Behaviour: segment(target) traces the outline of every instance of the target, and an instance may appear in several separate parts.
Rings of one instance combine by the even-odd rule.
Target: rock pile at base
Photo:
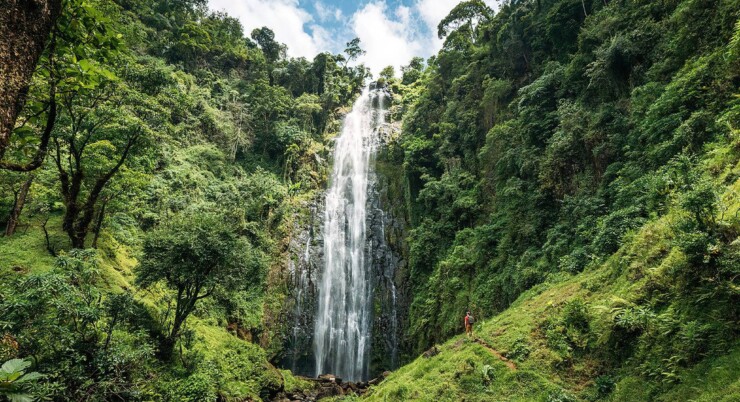
[[[274,402],[294,402],[301,401],[306,402],[317,401],[322,399],[336,396],[355,395],[362,395],[366,393],[372,385],[376,385],[383,381],[391,373],[386,371],[378,378],[365,382],[345,382],[340,378],[330,374],[321,375],[317,378],[300,378],[304,380],[313,382],[317,385],[313,389],[293,392],[280,392],[270,400]]]

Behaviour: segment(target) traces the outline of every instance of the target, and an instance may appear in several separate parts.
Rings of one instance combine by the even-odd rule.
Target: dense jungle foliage
[[[429,60],[415,58],[397,74],[387,67],[376,81],[394,94],[390,116],[403,128],[378,158],[378,169],[404,206],[392,212],[408,223],[402,287],[409,298],[402,342],[405,365],[363,397],[372,400],[565,401],[588,400],[737,400],[740,396],[740,283],[740,0],[505,0],[495,12],[478,0],[462,2],[438,25],[444,48]],[[208,11],[206,0],[63,0],[33,74],[30,87],[7,144],[0,142],[0,224],[7,229],[0,241],[0,364],[0,398],[88,401],[108,400],[231,401],[270,399],[280,390],[305,389],[312,385],[273,365],[284,347],[280,313],[289,292],[285,279],[288,242],[327,183],[332,138],[340,128],[342,115],[369,79],[368,69],[349,63],[361,53],[358,41],[349,42],[344,55],[321,53],[312,60],[289,58],[268,27],[246,33],[236,18]],[[470,308],[478,319],[475,342],[460,337],[463,313]]]
[[[738,56],[740,3],[734,1],[595,1],[561,1],[520,1],[504,5],[495,16],[484,8],[460,11],[457,29],[447,34],[445,44],[421,80],[408,89],[414,100],[405,118],[398,158],[407,174],[412,230],[410,237],[410,280],[414,289],[410,335],[418,350],[459,330],[458,315],[470,305],[486,316],[502,310],[526,290],[559,272],[575,274],[612,256],[633,230],[674,211],[678,215],[674,224],[677,248],[685,255],[687,266],[677,269],[683,280],[675,290],[661,289],[664,298],[705,295],[730,323],[738,319],[735,277],[738,273],[736,196],[728,187],[735,184],[740,68]],[[465,21],[472,11],[479,22],[476,27]]]
[[[339,127],[339,114],[364,86],[368,72],[364,67],[347,67],[347,58],[357,57],[358,43],[350,44],[347,55],[318,54],[313,60],[289,58],[268,27],[245,33],[236,18],[209,11],[205,0],[153,1],[65,0],[33,75],[27,99],[3,158],[4,167],[22,166],[42,148],[45,129],[51,130],[47,154],[40,168],[0,170],[0,221],[7,230],[0,242],[0,360],[25,359],[44,379],[34,381],[0,380],[0,395],[31,395],[58,400],[145,400],[200,401],[220,398],[257,398],[285,385],[284,375],[268,363],[273,337],[266,328],[264,314],[283,297],[280,289],[266,295],[270,268],[280,264],[296,211],[325,186],[329,139]]]
[[[420,399],[436,392],[439,400],[558,400],[612,398],[620,400],[646,400],[663,397],[672,388],[701,374],[687,372],[703,361],[704,369],[721,365],[725,390],[707,397],[737,398],[740,248],[740,147],[740,2],[731,0],[602,1],[599,0],[506,1],[496,13],[479,1],[462,2],[438,27],[445,45],[420,76],[404,76],[394,83],[403,94],[403,134],[387,158],[402,165],[410,223],[408,279],[411,297],[406,346],[413,356],[461,331],[462,313],[470,308],[479,317],[491,318],[517,301],[514,307],[483,327],[482,337],[551,382],[513,377],[495,381],[481,374],[482,356],[496,362],[483,348],[446,344],[449,354],[433,364],[420,357],[378,395],[393,399]],[[689,400],[697,395],[678,393],[665,400]],[[610,394],[619,381],[621,392]]]

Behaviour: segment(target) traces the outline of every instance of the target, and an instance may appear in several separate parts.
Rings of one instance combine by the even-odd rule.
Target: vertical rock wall
[[[314,370],[314,359],[312,353],[312,340],[314,328],[314,321],[317,308],[317,286],[318,272],[323,265],[323,241],[321,230],[323,223],[323,197],[319,197],[308,206],[309,210],[307,222],[297,223],[294,229],[296,234],[289,243],[288,278],[288,298],[284,307],[285,326],[284,331],[284,346],[280,365],[296,374],[308,376],[312,375]]]
[[[407,320],[408,300],[405,283],[407,246],[405,241],[407,223],[404,212],[404,204],[400,185],[402,177],[399,168],[389,164],[387,148],[396,131],[394,126],[387,125],[380,132],[382,146],[377,158],[374,162],[375,172],[370,188],[369,223],[368,246],[374,280],[374,307],[373,334],[371,350],[371,374],[376,376],[386,370],[392,370],[400,366],[401,346]]]
[[[407,221],[405,205],[402,168],[392,158],[389,152],[400,131],[397,124],[385,124],[378,131],[380,144],[377,156],[372,162],[374,172],[369,179],[367,207],[367,232],[366,253],[373,282],[372,337],[370,351],[370,376],[374,377],[386,370],[392,370],[399,367],[403,353],[402,343],[407,321],[409,301],[406,266],[407,251],[406,236]],[[280,365],[296,374],[310,376],[314,374],[313,337],[314,322],[317,309],[317,286],[323,264],[323,197],[319,197],[309,206],[310,214],[294,230],[295,235],[289,243],[288,280],[288,296],[284,309],[285,323],[283,349],[280,359]]]

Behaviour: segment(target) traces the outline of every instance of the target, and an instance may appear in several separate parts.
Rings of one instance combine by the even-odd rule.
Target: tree
[[[395,76],[395,70],[393,66],[388,66],[381,70],[381,71],[379,75],[380,77],[385,79],[386,80],[392,80]]]
[[[345,61],[345,67],[352,61],[367,53],[360,46],[361,39],[355,38],[346,44],[347,48],[343,51],[348,55]]]
[[[62,0],[10,0],[5,2],[0,9],[0,65],[0,131],[0,162],[4,157],[7,149],[18,117],[26,101],[26,97],[34,71],[41,55],[45,48],[53,27],[61,12]]]
[[[63,222],[63,229],[68,235],[74,248],[83,248],[101,195],[108,184],[124,165],[138,144],[146,137],[153,112],[149,102],[135,93],[129,92],[124,85],[110,84],[87,97],[74,94],[64,99],[65,125],[54,136],[55,151],[53,158],[59,174],[60,184],[65,211]]]
[[[12,236],[20,222],[20,217],[26,202],[31,185],[35,177],[31,175],[23,182],[17,191],[14,190],[14,200],[13,207],[8,220],[5,231],[5,236]]]
[[[286,46],[276,41],[274,32],[270,29],[266,27],[254,29],[251,33],[251,38],[256,41],[262,50],[268,63],[272,64],[286,57]]]
[[[494,12],[481,0],[470,0],[458,4],[452,10],[438,25],[438,38],[443,39],[453,31],[464,25],[468,25],[472,28],[478,21],[485,20],[489,20]]]
[[[423,74],[425,66],[424,63],[424,59],[421,57],[414,57],[407,66],[401,66],[402,80],[402,84],[409,85],[419,80]]]
[[[144,243],[142,262],[137,272],[137,284],[146,287],[161,282],[176,292],[174,315],[168,331],[164,336],[160,346],[160,354],[165,359],[170,359],[176,342],[180,336],[187,319],[195,308],[197,302],[212,295],[219,289],[235,289],[249,282],[249,278],[254,278],[257,264],[251,263],[250,258],[251,248],[247,240],[240,236],[228,217],[207,211],[182,212],[161,225],[147,236]]]

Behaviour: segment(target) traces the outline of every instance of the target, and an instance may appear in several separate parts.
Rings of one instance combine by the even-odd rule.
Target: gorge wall
[[[407,246],[405,240],[408,219],[405,210],[403,178],[400,167],[392,157],[392,151],[400,131],[398,123],[385,123],[376,128],[377,149],[371,160],[367,184],[365,262],[371,281],[371,335],[369,351],[369,376],[376,376],[384,371],[398,367],[404,350],[403,336],[408,320],[409,297],[406,276]],[[302,208],[300,219],[295,220],[292,237],[289,241],[285,274],[286,294],[280,321],[283,348],[275,359],[281,366],[301,375],[314,376],[316,368],[313,344],[317,310],[318,286],[325,263],[324,249],[324,226],[325,194],[320,192]],[[374,104],[377,109],[382,104]]]

